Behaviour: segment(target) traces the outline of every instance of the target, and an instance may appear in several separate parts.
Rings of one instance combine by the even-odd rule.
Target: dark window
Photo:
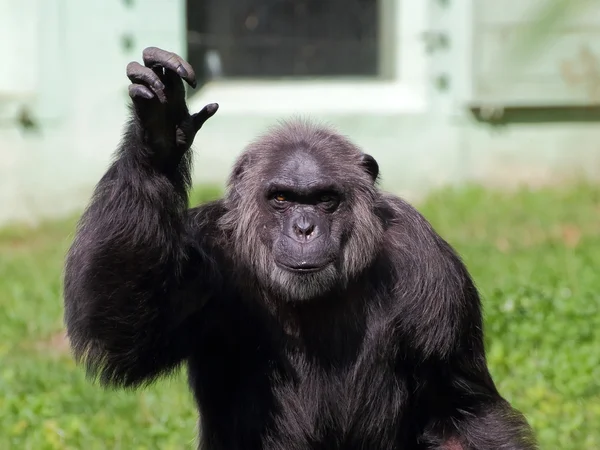
[[[281,77],[301,77],[378,76],[378,0],[188,0],[187,8],[188,38],[188,57],[204,80],[222,76],[227,78],[244,77],[270,78]]]

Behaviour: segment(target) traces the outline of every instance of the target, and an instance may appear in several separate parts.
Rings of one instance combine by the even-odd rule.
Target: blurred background
[[[0,0],[0,417],[0,449],[194,449],[197,415],[182,372],[141,392],[106,392],[88,382],[72,361],[62,328],[61,268],[78,217],[119,142],[128,111],[126,63],[140,59],[143,47],[158,46],[185,56],[194,66],[200,83],[189,94],[190,109],[198,110],[208,102],[218,102],[221,108],[196,137],[193,204],[219,197],[232,162],[247,142],[281,119],[304,115],[334,125],[379,160],[383,188],[410,199],[464,258],[483,295],[489,362],[500,391],[529,418],[544,449],[600,450],[600,111],[600,2],[589,0],[195,0],[19,0]]]

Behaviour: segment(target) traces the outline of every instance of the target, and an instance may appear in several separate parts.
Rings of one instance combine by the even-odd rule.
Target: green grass
[[[528,416],[544,449],[600,449],[600,187],[579,186],[566,189],[497,193],[475,188],[438,192],[419,207],[446,239],[458,249],[472,272],[484,298],[488,350],[491,369],[502,393]],[[72,238],[75,220],[64,220],[35,229],[15,228],[0,230],[0,449],[177,449],[194,447],[197,418],[183,373],[139,392],[106,391],[87,382],[81,369],[75,366],[62,339],[61,271],[64,254]],[[218,196],[218,189],[196,191],[193,203]]]

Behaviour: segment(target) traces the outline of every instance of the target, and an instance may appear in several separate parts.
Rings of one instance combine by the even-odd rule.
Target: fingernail
[[[184,67],[181,64],[177,69],[177,73],[182,77],[184,78],[188,76],[188,74]]]

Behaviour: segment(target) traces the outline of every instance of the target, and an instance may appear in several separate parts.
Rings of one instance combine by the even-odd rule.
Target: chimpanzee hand
[[[129,63],[127,67],[127,75],[132,83],[129,87],[129,94],[133,101],[134,110],[141,125],[144,142],[150,146],[151,150],[162,157],[178,159],[190,148],[197,132],[210,117],[215,114],[218,108],[218,104],[214,103],[207,105],[199,112],[190,116],[185,100],[185,90],[182,79],[192,86],[196,86],[195,74],[191,65],[176,54],[154,47],[148,47],[143,52],[144,66],[136,62]]]

